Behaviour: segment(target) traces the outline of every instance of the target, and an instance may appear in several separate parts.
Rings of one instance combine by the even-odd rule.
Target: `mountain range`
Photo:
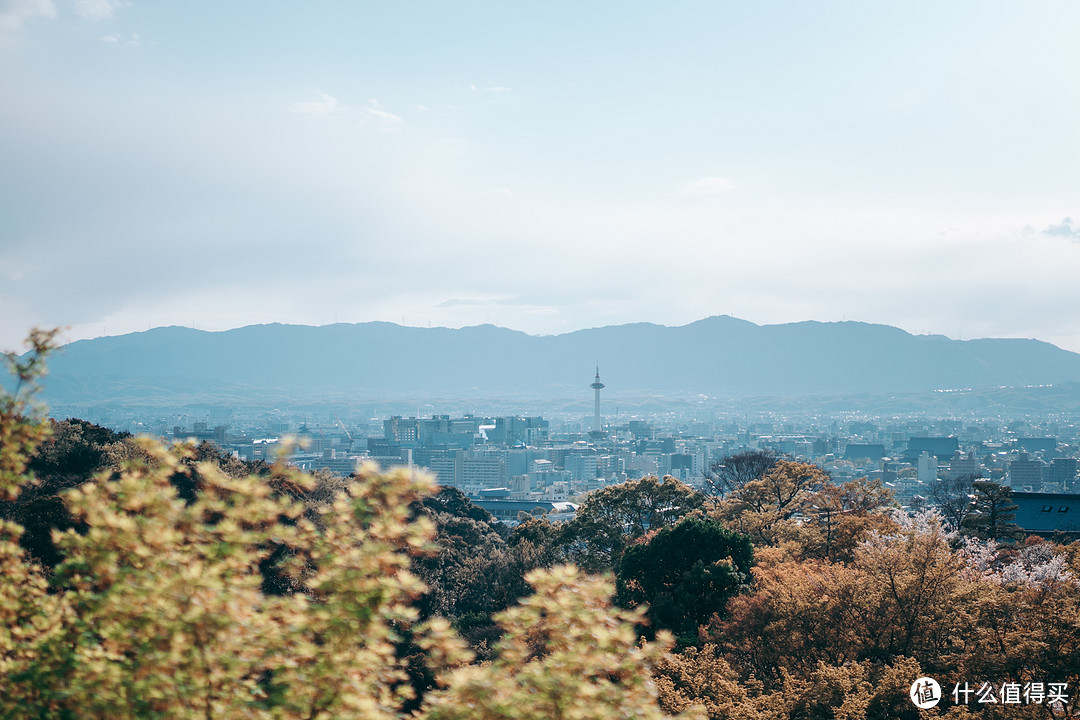
[[[384,322],[314,326],[267,324],[211,333],[177,326],[68,343],[51,359],[45,399],[62,404],[121,402],[143,404],[193,402],[308,402],[320,398],[343,400],[411,394],[481,397],[573,397],[587,393],[597,365],[610,393],[722,398],[831,396],[857,394],[917,393],[936,390],[1036,386],[1080,382],[1080,355],[1041,341],[1018,339],[953,340],[939,335],[913,335],[894,327],[856,322],[804,322],[763,326],[724,315],[676,327],[637,322],[540,337],[488,324],[457,329],[408,327]]]

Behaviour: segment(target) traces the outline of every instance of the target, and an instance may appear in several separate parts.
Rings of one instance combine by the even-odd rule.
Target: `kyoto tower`
[[[600,406],[600,390],[606,386],[600,380],[598,365],[596,369],[595,381],[589,386],[595,390],[594,424],[593,433],[598,435],[602,434]]]

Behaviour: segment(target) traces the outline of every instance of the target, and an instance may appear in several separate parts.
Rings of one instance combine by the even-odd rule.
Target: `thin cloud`
[[[99,38],[99,41],[108,44],[115,44],[122,43],[129,46],[133,46],[137,47],[142,45],[142,41],[138,33],[133,33],[125,40],[123,36],[117,33],[112,33]],[[152,46],[155,43],[151,42]]]
[[[390,128],[399,126],[403,123],[403,119],[399,116],[384,110],[380,109],[380,104],[378,100],[371,97],[368,101],[369,106],[366,110],[367,114],[375,119],[384,127]]]
[[[367,113],[378,120],[385,125],[396,125],[403,122],[402,118],[392,113],[377,109],[378,108],[368,108]]]
[[[711,196],[720,195],[729,192],[735,188],[733,181],[725,177],[704,177],[686,184],[681,190],[682,194],[697,196]]]
[[[313,101],[306,101],[294,103],[289,107],[290,111],[303,116],[321,119],[336,117],[338,112],[339,102],[336,98],[325,93],[320,93],[320,99]]]
[[[1080,225],[1073,221],[1070,217],[1066,217],[1060,223],[1046,227],[1042,232],[1047,235],[1058,237],[1063,237],[1068,239],[1080,241]]]
[[[513,92],[512,88],[501,86],[499,86],[489,82],[488,84],[482,86],[478,86],[475,84],[470,84],[469,89],[473,91],[482,92]]]
[[[0,31],[19,32],[27,22],[38,19],[55,19],[57,15],[56,8],[52,0],[0,0]]]
[[[74,7],[75,12],[83,19],[89,21],[99,21],[108,19],[114,16],[118,10],[127,4],[118,0],[76,0]]]

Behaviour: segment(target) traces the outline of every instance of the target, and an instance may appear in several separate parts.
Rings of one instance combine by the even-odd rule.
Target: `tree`
[[[706,497],[679,481],[669,476],[660,481],[656,477],[650,476],[594,491],[587,496],[579,508],[574,519],[563,526],[559,541],[566,559],[589,571],[611,571],[616,567],[628,543],[650,531],[670,526],[691,511],[702,506]]]
[[[963,534],[985,540],[996,540],[1015,541],[1024,537],[1025,533],[1015,522],[1015,511],[1018,506],[1011,501],[1012,490],[1007,486],[987,480],[975,480],[972,484],[974,495],[971,508],[964,520],[961,530]]]
[[[394,643],[417,617],[412,603],[425,588],[408,570],[413,553],[427,549],[434,529],[427,519],[410,519],[409,502],[430,491],[431,479],[401,471],[382,475],[368,466],[318,508],[316,523],[295,498],[313,490],[315,478],[278,463],[268,476],[232,477],[212,462],[196,462],[197,448],[179,445],[168,451],[151,441],[140,441],[141,453],[133,453],[115,473],[101,473],[65,493],[65,505],[79,528],[56,534],[62,560],[50,576],[17,545],[23,529],[8,520],[0,524],[0,716],[79,718],[298,717],[395,717],[412,692]],[[6,356],[18,379],[13,392],[0,390],[0,482],[5,498],[16,498],[32,478],[26,468],[48,425],[27,415],[53,334],[34,332],[31,353],[22,359]],[[452,660],[460,648],[441,624],[416,632],[434,656]],[[263,564],[273,556],[292,584],[273,596],[264,592]],[[179,485],[192,490],[191,499],[180,497]]]
[[[45,359],[55,348],[57,329],[47,330],[33,329],[27,340],[30,350],[21,357],[12,352],[2,353],[0,357],[13,378],[13,386],[9,392],[0,385],[0,500],[14,500],[33,477],[26,475],[30,458],[37,447],[48,435],[50,428],[40,409],[35,403],[35,397],[39,390],[39,380],[45,373]]]
[[[616,581],[619,603],[629,607],[649,606],[648,615],[653,627],[667,629],[681,635],[696,635],[697,629],[715,614],[722,615],[728,599],[746,589],[749,584],[753,554],[749,538],[726,528],[715,519],[688,516],[672,527],[660,529],[647,540],[629,547],[623,555]]]
[[[53,540],[53,531],[61,531],[74,527],[74,522],[63,501],[62,493],[85,482],[92,474],[105,468],[110,464],[110,456],[116,444],[131,436],[127,433],[119,433],[83,420],[69,419],[62,421],[48,420],[48,433],[31,456],[28,468],[34,478],[33,482],[23,484],[17,498],[6,502],[0,500],[0,518],[15,522],[23,528],[20,538],[20,544],[34,560],[43,563],[49,570],[62,560]]]
[[[859,547],[851,564],[860,574],[862,621],[868,628],[864,658],[886,662],[897,656],[914,657],[927,664],[954,651],[954,643],[962,642],[963,628],[967,621],[964,611],[965,589],[958,577],[961,562],[951,547],[953,537],[945,527],[940,515],[931,510],[912,515],[896,512],[897,531],[890,533],[873,533]]]
[[[745,675],[754,674],[758,679],[776,681],[784,672],[805,673],[818,662],[839,665],[859,660],[863,653],[864,633],[857,605],[859,597],[859,574],[848,565],[817,560],[773,562],[768,551],[757,555],[765,558],[753,568],[753,593],[734,597],[728,605],[728,619],[722,623],[710,623],[708,634],[724,648],[726,658]]]
[[[981,479],[979,474],[965,474],[943,480],[935,480],[929,490],[928,497],[930,504],[937,508],[953,531],[959,531],[963,528],[965,519],[974,507],[974,481]]]
[[[742,682],[716,645],[710,643],[701,648],[691,647],[665,657],[656,670],[661,707],[670,712],[701,706],[712,720],[760,720],[844,718],[848,720],[917,720],[921,715],[908,696],[911,680],[922,675],[918,663],[909,658],[901,658],[895,663],[883,665],[866,662],[837,665],[818,663],[801,672],[784,674],[774,688],[766,690],[755,677]]]
[[[677,652],[669,652],[658,663],[654,672],[658,692],[660,707],[666,712],[672,713],[686,711],[696,706],[702,708],[710,718],[750,718],[754,716],[746,711],[755,688],[749,688],[741,683],[738,674],[725,659],[722,649],[714,643],[706,643],[700,648],[691,644]]]
[[[779,458],[772,449],[749,450],[727,456],[712,465],[705,476],[707,488],[711,494],[722,497],[739,489],[748,482],[761,478],[775,466]]]
[[[922,513],[913,518],[897,512],[893,533],[870,532],[847,563],[818,560],[797,561],[781,557],[777,550],[756,553],[760,562],[754,567],[754,593],[735,597],[728,605],[729,619],[709,628],[729,652],[728,660],[760,678],[774,680],[786,673],[809,673],[818,662],[832,666],[864,661],[891,662],[899,656],[913,657],[927,666],[956,651],[954,644],[962,643],[968,618],[964,613],[966,589],[959,572],[961,564],[936,513]]]
[[[635,718],[659,720],[665,716],[659,708],[651,671],[671,642],[670,636],[661,633],[658,643],[639,644],[634,627],[645,619],[643,609],[625,610],[611,606],[611,581],[600,576],[584,576],[573,566],[560,566],[547,570],[535,570],[526,577],[536,591],[518,605],[495,616],[504,633],[496,648],[495,660],[488,664],[462,667],[443,677],[445,689],[432,695],[423,720],[610,720]]]
[[[411,552],[426,546],[433,532],[429,522],[408,519],[408,501],[429,487],[430,480],[401,471],[384,475],[368,470],[353,480],[322,511],[318,526],[303,516],[303,505],[272,490],[265,477],[230,478],[208,462],[199,466],[200,489],[193,503],[182,500],[169,478],[182,471],[182,456],[147,444],[155,464],[134,463],[114,479],[101,476],[67,494],[68,508],[87,531],[63,533],[58,544],[64,556],[52,582],[55,607],[50,618],[29,619],[51,630],[7,654],[2,683],[21,690],[6,697],[3,712],[18,714],[18,707],[32,707],[56,716],[115,717],[341,716],[394,717],[410,692],[402,661],[395,654],[395,641],[417,616],[411,604],[424,587],[408,570]],[[264,594],[261,561],[282,545],[292,550],[281,560],[294,582],[294,591],[272,596]],[[310,489],[311,477],[279,465],[274,480]]]
[[[786,522],[807,509],[812,493],[827,483],[829,478],[826,472],[814,464],[780,460],[763,477],[747,482],[724,498],[712,514],[733,529],[750,536],[754,544],[775,545],[780,538]]]
[[[832,560],[850,560],[859,544],[871,531],[894,532],[897,528],[890,516],[896,505],[890,490],[885,488],[880,480],[869,480],[865,477],[838,484],[829,481],[808,493],[797,521],[786,521],[780,534],[783,540],[792,541],[798,548],[799,558],[826,558]]]
[[[524,578],[526,573],[536,567],[550,564],[548,549],[521,536],[512,536],[513,543],[504,540],[490,514],[472,503],[457,488],[443,487],[434,495],[414,503],[413,509],[434,521],[436,529],[434,539],[437,549],[414,559],[413,568],[428,588],[418,605],[423,618],[439,615],[451,619],[477,655],[484,660],[490,659],[491,646],[500,634],[490,615],[508,607],[531,590]],[[545,518],[529,523],[550,525]]]
[[[109,460],[118,464],[67,490],[62,499],[78,528],[56,533],[60,561],[51,573],[19,547],[20,526],[0,520],[0,717],[8,718],[397,718],[418,709],[410,651],[418,648],[434,673],[471,657],[442,617],[419,625],[416,603],[426,587],[410,570],[414,555],[431,555],[437,526],[428,513],[469,521],[450,534],[462,539],[483,523],[449,498],[417,511],[434,487],[430,478],[401,470],[383,473],[369,464],[348,479],[316,478],[279,462],[258,474],[234,473],[198,447],[124,440]],[[444,675],[444,702],[433,703],[431,717],[661,718],[649,671],[667,643],[640,645],[634,631],[644,614],[610,607],[611,581],[566,567],[527,576],[537,594],[497,616],[505,633],[494,662]],[[46,423],[27,418],[27,394],[12,395],[0,387],[0,441],[5,497],[15,497],[32,479],[26,468]],[[23,380],[32,381],[43,366],[19,360]],[[280,581],[268,592],[267,567]],[[36,345],[44,355],[50,339],[42,335]],[[533,546],[523,535],[514,546]]]
[[[1040,677],[1052,677],[1073,687],[1080,679],[1080,601],[1075,575],[1067,570],[1067,558],[1062,548],[1036,538],[1029,538],[1018,547],[999,549],[993,541],[968,540],[961,553],[968,562],[964,572],[977,588],[968,604],[973,617],[966,634],[963,664],[968,671],[1019,683],[1038,682]]]

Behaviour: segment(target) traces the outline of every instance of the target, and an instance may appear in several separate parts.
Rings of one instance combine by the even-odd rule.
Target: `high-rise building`
[[[937,458],[925,450],[920,453],[917,462],[917,477],[918,481],[928,488],[933,486],[937,481],[937,475],[938,467]]]
[[[383,422],[385,438],[389,441],[404,447],[431,446],[446,446],[466,449],[473,444],[475,436],[479,431],[481,419],[469,415],[458,419],[452,419],[447,415],[439,415],[424,419],[414,417],[406,418],[396,415]]]
[[[573,454],[567,455],[564,461],[564,469],[570,473],[573,481],[577,483],[595,480],[598,474],[598,459],[596,455]]]
[[[1076,458],[1056,458],[1047,466],[1043,470],[1043,482],[1056,484],[1061,491],[1066,492],[1073,492],[1078,470],[1078,462]]]
[[[495,427],[487,430],[487,436],[490,441],[510,445],[521,443],[528,445],[532,445],[545,440],[549,438],[549,422],[541,417],[512,417],[495,417]]]
[[[950,460],[948,473],[949,479],[955,479],[964,476],[974,476],[980,474],[981,469],[978,460],[972,451],[966,454],[957,451]]]
[[[1037,492],[1041,490],[1043,478],[1043,463],[1036,459],[1029,459],[1027,453],[1021,452],[1018,459],[1010,463],[1008,468],[1009,484],[1015,490],[1028,490]]]

